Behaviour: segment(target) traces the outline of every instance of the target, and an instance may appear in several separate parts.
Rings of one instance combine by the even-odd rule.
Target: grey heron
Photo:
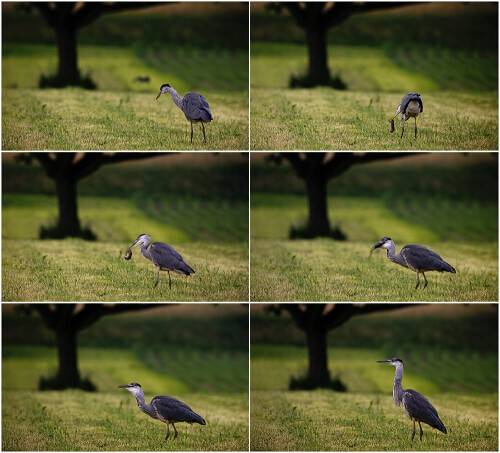
[[[143,256],[153,262],[157,269],[157,278],[154,287],[158,286],[159,278],[159,274],[160,270],[168,272],[169,278],[169,288],[171,288],[171,282],[170,271],[185,275],[189,275],[196,272],[184,261],[182,257],[174,248],[167,244],[162,242],[155,242],[151,245],[151,239],[149,235],[145,234],[140,234],[132,245],[128,249],[125,255],[125,259],[128,260],[132,257],[132,248],[138,245],[142,244],[140,249]],[[152,246],[148,249],[150,245]]]
[[[173,101],[183,112],[191,125],[191,144],[193,140],[193,123],[201,122],[204,136],[204,140],[206,143],[204,124],[212,121],[213,117],[208,103],[203,95],[196,93],[187,93],[182,99],[178,94],[169,84],[163,84],[160,89],[160,92],[156,98],[157,99],[162,95],[166,93],[170,93]]]
[[[131,384],[121,385],[117,387],[124,388],[132,393],[136,398],[139,409],[151,417],[159,420],[167,424],[167,434],[165,440],[169,439],[169,424],[172,424],[175,432],[174,441],[177,437],[178,433],[174,423],[185,422],[190,424],[194,423],[198,423],[202,425],[206,425],[205,420],[199,415],[194,412],[189,406],[175,398],[163,395],[154,397],[149,404],[146,405],[144,393],[139,383],[132,383]]]
[[[394,358],[387,360],[379,360],[378,363],[387,363],[396,367],[393,388],[393,398],[395,405],[399,407],[402,403],[404,412],[413,422],[413,427],[412,442],[415,435],[415,422],[419,422],[420,432],[420,440],[422,440],[423,431],[421,426],[421,422],[425,423],[434,428],[446,434],[447,434],[446,428],[440,419],[436,410],[432,404],[420,393],[410,389],[402,389],[403,368],[404,369],[402,360],[398,358]]]
[[[420,286],[419,273],[422,272],[425,281],[424,290],[428,283],[424,272],[429,271],[434,271],[456,273],[455,269],[441,258],[438,254],[425,247],[418,245],[407,245],[402,248],[399,254],[395,253],[396,249],[393,240],[388,237],[384,237],[370,249],[372,251],[377,248],[383,248],[387,250],[387,258],[396,263],[404,267],[411,269],[417,273],[417,284],[415,290]]]
[[[401,114],[401,118],[403,122],[402,132],[401,137],[402,139],[404,132],[404,126],[406,121],[411,117],[413,117],[415,121],[415,138],[417,138],[417,124],[416,120],[418,115],[423,111],[423,103],[420,94],[412,92],[405,94],[402,100],[400,105],[398,107],[396,112],[390,121],[390,132],[394,132],[394,118],[399,114]]]

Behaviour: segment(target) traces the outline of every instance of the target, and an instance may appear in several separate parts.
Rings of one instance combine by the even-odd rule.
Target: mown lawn
[[[339,219],[337,225],[354,240],[340,242],[327,239],[303,240],[288,240],[287,236],[290,226],[300,224],[306,215],[306,196],[252,194],[251,239],[251,301],[496,301],[498,297],[498,277],[497,206],[493,204],[486,207],[468,203],[455,202],[453,209],[443,209],[447,203],[430,203],[429,209],[422,208],[422,201],[415,200],[417,212],[423,212],[420,224],[388,208],[384,202],[367,198],[329,197],[330,218]],[[429,284],[428,288],[415,290],[416,273],[388,261],[385,251],[370,252],[371,247],[383,236],[389,236],[395,241],[397,252],[409,242],[424,245],[435,251],[456,269],[457,274],[430,272],[426,274]],[[442,237],[451,221],[454,226],[447,239],[469,237],[471,242],[443,242]],[[436,227],[441,221],[444,229]],[[437,228],[428,228],[429,222]]]
[[[204,201],[176,198],[174,211],[168,201],[162,199],[154,206],[142,205],[140,210],[132,201],[117,198],[80,197],[80,213],[83,224],[97,233],[98,242],[90,242],[77,239],[55,240],[38,240],[40,226],[50,224],[56,216],[57,201],[54,196],[7,194],[3,196],[2,298],[6,301],[184,301],[248,301],[248,204],[244,202]],[[161,271],[159,286],[154,290],[156,275],[155,266],[135,250],[130,261],[123,260],[124,252],[140,233],[147,233],[156,241],[167,242],[175,248],[196,272],[189,277],[172,274],[172,289],[168,289],[168,274]]]
[[[248,361],[244,354],[237,358],[233,352],[231,362],[225,363],[220,354],[203,353],[205,374],[196,388],[186,384],[179,374],[177,378],[168,375],[169,371],[159,372],[139,361],[132,353],[119,349],[80,348],[80,365],[89,378],[98,385],[99,393],[88,393],[76,390],[59,392],[35,390],[39,373],[49,373],[56,368],[56,350],[42,347],[11,347],[3,347],[2,450],[29,450],[33,451],[72,450],[108,451],[113,450],[136,450],[140,451],[172,449],[182,451],[219,451],[246,450],[248,445],[248,393],[238,384],[248,380]],[[157,394],[169,394],[185,402],[206,420],[207,426],[178,424],[179,435],[176,441],[165,444],[166,426],[140,412],[132,395],[116,386],[138,380],[143,387],[148,400]],[[196,354],[194,350],[176,356],[177,365],[189,370],[189,366]],[[220,384],[212,386],[212,380],[215,384],[225,372],[226,379],[238,382],[222,390]],[[157,358],[163,354],[167,358],[169,353],[157,351]],[[212,390],[198,391],[204,387]],[[224,372],[217,372],[221,366]]]
[[[308,352],[304,333],[285,311],[276,316],[260,304],[252,304],[251,309],[251,449],[261,451],[455,451],[498,450],[498,307],[485,304],[445,304],[413,305],[404,309],[357,316],[328,333],[327,342],[328,369],[332,379],[339,379],[347,388],[346,393],[322,389],[311,391],[289,391],[290,380],[304,377],[308,368]],[[448,431],[447,436],[423,424],[424,435],[422,443],[418,439],[418,425],[416,439],[411,443],[412,423],[401,408],[395,406],[392,399],[393,367],[375,362],[393,357],[401,357],[405,366],[402,386],[421,392],[436,408]]]
[[[2,147],[8,150],[41,150],[45,149],[80,150],[166,150],[221,150],[248,149],[248,53],[244,51],[205,50],[176,48],[173,52],[164,50],[154,53],[159,62],[146,52],[139,55],[132,49],[109,46],[80,46],[79,53],[81,69],[90,74],[100,89],[93,91],[74,88],[58,89],[38,89],[38,76],[49,71],[56,65],[56,50],[55,46],[28,44],[8,44],[4,47],[2,105]],[[169,83],[182,96],[191,91],[201,92],[209,102],[215,120],[206,127],[208,142],[204,143],[200,124],[195,126],[194,144],[190,145],[190,124],[168,95],[154,101],[163,83]],[[141,85],[133,79],[147,74],[151,81]],[[203,78],[195,82],[200,64],[206,68]],[[165,61],[178,61],[175,66],[165,65]]]
[[[39,391],[39,380],[53,377],[58,363],[54,333],[47,328],[40,318],[22,307],[10,304],[2,309],[2,450],[55,451],[119,451],[132,450],[145,451],[170,449],[185,451],[221,451],[248,450],[249,410],[248,308],[239,304],[223,305],[195,304],[159,305],[155,308],[104,317],[78,334],[78,363],[81,376],[96,386],[96,392],[84,392],[79,390]],[[206,420],[206,426],[177,423],[178,439],[165,442],[166,426],[141,412],[133,395],[116,386],[136,381],[143,387],[147,401],[157,395],[171,395],[185,402]],[[201,330],[207,335],[200,339]]]
[[[330,72],[341,77],[349,89],[344,91],[327,88],[301,89],[288,89],[289,77],[302,73],[307,64],[307,50],[304,44],[251,41],[251,131],[251,150],[355,150],[377,149],[386,150],[474,150],[498,148],[498,58],[492,53],[485,56],[476,51],[438,49],[422,46],[415,48],[386,46],[373,47],[354,45],[329,45],[328,50]],[[418,139],[414,138],[413,119],[407,124],[405,136],[401,139],[401,119],[396,119],[396,130],[392,135],[389,131],[389,120],[394,114],[404,94],[414,90],[422,95],[424,109],[418,120]]]
[[[418,425],[416,440],[411,441],[413,425],[401,408],[395,407],[390,393],[391,381],[389,377],[386,395],[370,393],[361,394],[355,393],[344,394],[331,391],[293,392],[276,391],[270,392],[252,391],[251,410],[252,429],[251,434],[251,449],[257,451],[496,451],[498,447],[498,394],[482,395],[454,395],[426,394],[436,408],[448,431],[447,436],[423,424],[424,433],[422,443],[418,439]]]
[[[498,301],[498,162],[495,156],[479,153],[467,156],[456,153],[436,153],[417,155],[403,159],[356,166],[329,182],[327,204],[330,226],[343,232],[347,240],[317,239],[311,240],[289,239],[291,230],[301,228],[308,219],[308,204],[304,183],[283,159],[282,165],[276,165],[256,153],[252,155],[251,186],[251,301]],[[406,244],[419,244],[433,250],[456,269],[457,274],[428,272],[429,287],[415,290],[417,274],[389,261],[384,250],[369,251],[384,236],[392,237],[398,253]]]

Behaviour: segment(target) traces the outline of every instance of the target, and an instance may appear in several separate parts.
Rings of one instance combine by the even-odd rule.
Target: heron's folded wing
[[[156,411],[164,418],[173,421],[193,423],[193,422],[205,424],[204,420],[187,405],[174,397],[166,396],[156,396],[151,402]]]
[[[176,271],[180,271],[187,274],[194,273],[193,269],[186,263],[182,257],[174,248],[167,244],[160,242],[156,242],[151,245],[150,250],[151,256],[154,263],[162,267]]]
[[[182,109],[188,119],[199,120],[206,122],[209,122],[213,119],[211,111],[208,103],[202,94],[194,93],[189,93],[184,96],[183,101],[183,105]]]
[[[446,433],[446,429],[439,417],[437,411],[431,403],[422,395],[420,393],[410,389],[405,389],[403,397],[403,404],[406,410],[412,417],[433,427],[445,433]]]
[[[401,254],[407,262],[411,263],[415,268],[423,270],[438,270],[436,271],[448,270],[449,264],[444,261],[438,254],[425,247],[417,245],[407,245],[401,250]]]

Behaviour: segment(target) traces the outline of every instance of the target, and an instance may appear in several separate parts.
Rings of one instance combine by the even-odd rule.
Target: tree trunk
[[[327,62],[327,31],[323,26],[316,23],[311,25],[308,25],[305,30],[309,57],[309,62],[308,75],[311,81],[319,85],[328,83],[330,79],[330,75]]]
[[[326,189],[327,183],[324,179],[315,174],[307,176],[306,181],[309,210],[309,227],[311,231],[319,236],[326,236],[330,231],[330,227],[327,210],[327,191]]]
[[[310,382],[315,384],[320,387],[329,385],[330,379],[327,361],[327,332],[315,323],[315,324],[306,330],[306,334],[308,350],[309,361],[308,378]]]
[[[58,49],[59,62],[58,67],[58,75],[62,82],[72,85],[77,84],[80,80],[80,76],[77,64],[77,45],[76,36],[77,30],[75,26],[67,25],[66,27],[64,24],[56,26],[56,37]]]
[[[70,387],[77,387],[80,383],[80,379],[77,362],[77,331],[66,327],[58,328],[55,330],[58,352],[59,363],[58,378],[61,384],[64,384]]]
[[[71,175],[58,175],[56,179],[56,188],[58,197],[59,211],[58,227],[63,232],[69,234],[76,234],[80,232],[80,225],[78,217],[77,200],[77,180]]]

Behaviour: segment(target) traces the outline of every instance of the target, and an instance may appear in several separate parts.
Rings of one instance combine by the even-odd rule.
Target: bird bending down
[[[395,405],[399,407],[402,402],[404,412],[413,422],[413,427],[412,442],[415,435],[415,422],[419,422],[420,432],[420,440],[422,440],[423,431],[421,426],[421,422],[425,423],[434,428],[446,434],[447,434],[446,428],[440,419],[436,410],[430,402],[422,395],[414,390],[402,388],[403,369],[404,369],[402,360],[398,358],[393,358],[389,360],[379,360],[378,363],[387,363],[396,367],[393,388],[393,398]]]
[[[196,272],[183,260],[181,255],[172,247],[166,243],[158,242],[154,242],[152,245],[150,236],[146,234],[140,234],[126,252],[125,259],[130,259],[132,255],[131,250],[136,246],[142,244],[140,249],[143,256],[153,262],[157,269],[157,278],[154,287],[158,286],[159,278],[159,274],[160,270],[168,272],[169,278],[169,288],[171,288],[171,282],[170,271],[185,275],[189,275]],[[150,244],[151,246],[148,251]]]
[[[193,140],[193,123],[201,122],[202,126],[205,144],[206,142],[206,138],[205,134],[204,123],[208,123],[212,121],[213,117],[208,103],[203,95],[196,93],[187,93],[182,99],[178,94],[169,84],[165,84],[160,87],[160,92],[156,98],[156,100],[162,95],[169,92],[174,102],[183,112],[191,125],[191,144]]]
[[[395,245],[391,238],[387,237],[383,237],[380,241],[371,248],[372,251],[377,248],[383,248],[387,250],[387,258],[396,263],[404,267],[411,269],[417,273],[417,284],[415,290],[420,286],[419,273],[422,272],[425,280],[424,290],[428,283],[424,272],[429,271],[434,271],[456,273],[455,269],[441,258],[438,254],[425,247],[418,245],[407,245],[402,248],[399,254],[394,253],[396,250]]]
[[[402,100],[400,105],[398,107],[396,112],[390,121],[391,125],[390,131],[394,133],[394,119],[397,115],[401,113],[401,118],[403,122],[402,132],[401,137],[402,139],[404,132],[404,126],[406,121],[411,117],[413,117],[415,121],[415,138],[417,138],[417,124],[416,120],[418,115],[423,111],[423,104],[421,96],[417,93],[411,92],[405,95]]]
[[[185,422],[190,424],[194,423],[198,423],[202,425],[206,425],[205,420],[184,403],[175,398],[168,396],[157,396],[152,399],[150,404],[146,404],[144,393],[139,383],[132,383],[131,384],[121,385],[117,387],[124,388],[132,393],[135,397],[137,401],[139,409],[151,417],[159,420],[167,424],[167,434],[165,440],[169,439],[169,424],[172,424],[175,433],[174,440],[177,438],[178,433],[174,423]]]

